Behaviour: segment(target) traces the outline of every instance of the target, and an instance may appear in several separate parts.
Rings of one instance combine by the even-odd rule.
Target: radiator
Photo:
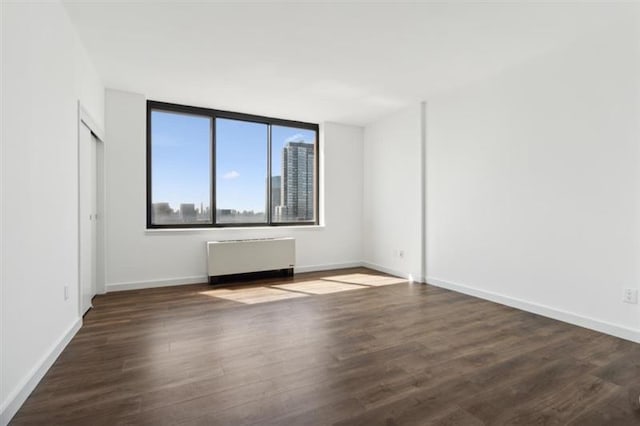
[[[285,270],[291,274],[295,265],[295,238],[273,238],[271,239],[231,240],[223,241],[213,241],[207,243],[208,274],[211,282],[213,277],[219,277],[229,275],[278,270]]]

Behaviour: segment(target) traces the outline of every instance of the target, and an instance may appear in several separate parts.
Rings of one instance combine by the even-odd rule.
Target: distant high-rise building
[[[197,218],[197,212],[195,208],[195,204],[191,203],[184,203],[180,205],[180,217],[183,222],[195,222]]]
[[[282,184],[281,185],[282,180],[281,176],[272,176],[270,180],[271,182],[271,205],[272,211],[271,213],[273,218],[276,218],[276,208],[282,204],[282,194],[281,190]]]
[[[314,219],[314,204],[315,200],[314,187],[315,155],[315,147],[313,143],[297,142],[289,142],[283,147],[282,158],[281,191],[281,207],[276,210],[276,218],[281,221],[309,221]]]
[[[153,223],[160,224],[172,223],[175,219],[174,218],[174,212],[170,206],[168,202],[160,202],[152,204],[152,219]]]

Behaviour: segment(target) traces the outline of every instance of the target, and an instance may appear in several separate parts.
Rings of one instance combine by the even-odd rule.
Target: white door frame
[[[97,184],[96,193],[97,214],[96,231],[96,276],[95,289],[97,294],[105,294],[105,256],[106,252],[105,247],[105,232],[106,228],[105,217],[105,172],[104,161],[105,155],[104,132],[78,100],[77,156],[78,166],[77,170],[78,182],[77,188],[78,212],[78,221],[77,225],[78,233],[77,256],[78,266],[77,275],[78,279],[77,294],[79,316],[83,317],[82,296],[81,261],[81,223],[80,210],[81,206],[80,181],[81,176],[80,165],[80,160],[81,126],[86,126],[98,142],[96,148],[96,180]]]

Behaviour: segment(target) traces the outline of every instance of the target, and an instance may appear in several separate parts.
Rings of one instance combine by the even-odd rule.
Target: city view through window
[[[254,224],[314,222],[316,207],[316,148],[317,132],[313,130],[232,119],[211,117],[158,110],[152,110],[151,115],[151,224],[156,225],[169,225]],[[212,180],[215,187],[215,216],[211,208]],[[271,155],[269,156],[269,132],[271,132]],[[213,156],[211,150],[215,135],[215,152]],[[215,169],[215,179],[211,178]]]

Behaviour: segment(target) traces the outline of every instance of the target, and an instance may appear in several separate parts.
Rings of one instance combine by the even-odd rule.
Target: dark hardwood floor
[[[446,425],[518,424],[627,425],[640,424],[640,345],[507,307],[427,285],[412,284],[362,268],[297,275],[295,279],[272,279],[249,285],[220,288],[204,284],[115,293],[96,297],[81,329],[12,421],[12,424],[145,425],[191,424],[214,425],[359,425]]]

